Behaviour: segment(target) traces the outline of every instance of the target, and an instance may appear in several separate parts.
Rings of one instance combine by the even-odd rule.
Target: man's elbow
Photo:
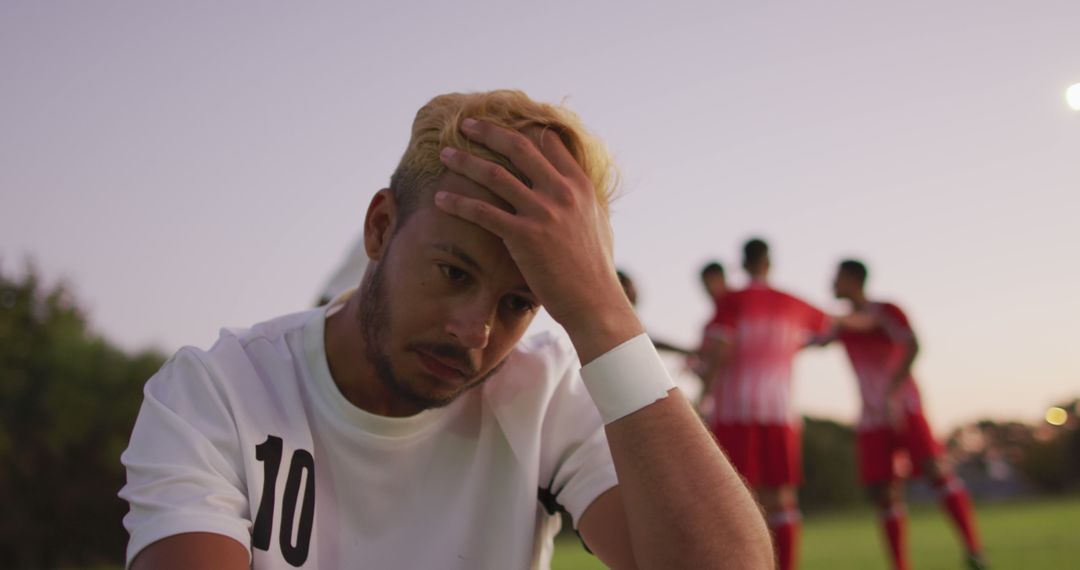
[[[726,562],[717,565],[718,568],[731,569],[773,570],[776,566],[775,551],[768,531],[763,526],[758,532],[748,533],[740,540],[735,543],[724,558]]]

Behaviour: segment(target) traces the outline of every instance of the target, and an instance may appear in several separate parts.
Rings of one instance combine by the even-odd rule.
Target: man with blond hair
[[[549,565],[559,508],[568,511],[582,540],[605,564],[618,568],[769,568],[772,564],[768,535],[755,502],[661,365],[615,276],[607,202],[614,189],[610,156],[569,110],[533,101],[518,91],[437,96],[417,113],[408,147],[389,185],[373,197],[363,225],[369,265],[358,288],[317,309],[271,320],[246,330],[225,332],[210,350],[182,349],[147,383],[142,409],[123,459],[129,478],[120,495],[130,503],[128,561],[131,568],[537,568]],[[569,340],[550,334],[522,338],[541,305],[565,328]]]

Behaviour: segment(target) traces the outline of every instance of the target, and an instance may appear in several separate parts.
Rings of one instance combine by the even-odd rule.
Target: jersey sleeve
[[[733,293],[725,296],[716,302],[715,314],[706,326],[705,331],[705,340],[721,340],[729,342],[733,339],[736,320],[736,304],[734,300]]]
[[[540,480],[541,494],[546,493],[569,513],[576,529],[581,516],[597,497],[618,484],[601,418],[586,389],[576,364],[569,368],[555,389],[543,419]]]
[[[885,303],[881,305],[879,317],[882,328],[885,332],[893,341],[900,342],[905,342],[914,337],[914,332],[905,313],[896,305],[889,303]]]
[[[196,349],[184,348],[168,361],[145,385],[143,402],[127,448],[120,458],[127,471],[127,482],[118,495],[130,504],[123,522],[130,535],[127,551],[127,565],[145,547],[163,538],[187,532],[209,532],[233,538],[250,551],[250,507],[245,492],[238,433],[225,399],[213,382]]]
[[[833,326],[833,319],[826,313],[820,309],[808,303],[804,303],[805,326],[812,337],[827,335],[831,333]]]

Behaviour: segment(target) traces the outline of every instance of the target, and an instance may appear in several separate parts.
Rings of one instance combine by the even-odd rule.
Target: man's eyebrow
[[[483,269],[478,262],[467,253],[455,245],[446,243],[434,243],[432,247],[447,253],[457,258],[463,263],[479,273],[483,273]]]
[[[460,248],[452,244],[439,242],[430,246],[458,258],[464,264],[468,266],[478,273],[483,274],[484,271],[480,264],[467,253]],[[532,297],[534,295],[526,283],[521,286],[514,289],[516,293]]]

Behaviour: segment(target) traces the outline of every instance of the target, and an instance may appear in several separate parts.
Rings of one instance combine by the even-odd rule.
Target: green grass
[[[995,569],[1053,569],[1080,568],[1080,497],[1032,502],[982,506],[977,509],[978,523],[990,562]],[[800,566],[801,570],[868,570],[888,568],[874,512],[865,510],[807,517],[804,527]],[[909,538],[913,567],[922,570],[954,570],[963,568],[963,551],[953,530],[939,510],[929,506],[911,509]],[[557,543],[552,570],[587,570],[604,568],[602,564],[583,550],[575,537],[560,537]]]

